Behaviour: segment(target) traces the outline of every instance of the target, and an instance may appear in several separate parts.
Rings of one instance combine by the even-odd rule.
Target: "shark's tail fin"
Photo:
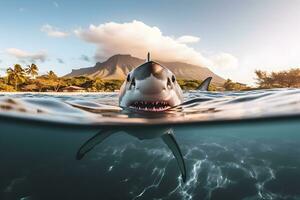
[[[118,132],[114,130],[103,129],[105,130],[102,130],[98,133],[83,144],[78,151],[76,155],[76,158],[77,160],[81,160],[85,155],[87,153],[93,149],[94,147],[102,142],[108,137],[112,134]]]
[[[209,77],[205,79],[200,85],[197,89],[197,90],[204,91],[208,91],[209,86],[212,79],[212,77]]]
[[[162,135],[162,138],[164,142],[169,148],[172,152],[177,161],[179,168],[181,172],[182,180],[184,183],[186,180],[186,168],[183,156],[182,155],[181,151],[178,144],[175,139],[171,128],[166,134]]]

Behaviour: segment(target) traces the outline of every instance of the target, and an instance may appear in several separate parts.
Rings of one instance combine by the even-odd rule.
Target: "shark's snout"
[[[120,105],[124,107],[128,107],[139,110],[152,111],[162,111],[170,108],[177,105],[181,102],[182,98],[181,90],[176,81],[174,74],[169,70],[161,65],[157,63],[152,61],[148,61],[135,69],[129,73],[120,93]]]
[[[139,92],[144,95],[155,95],[155,94],[159,95],[167,90],[167,85],[166,81],[156,79],[155,77],[151,76],[145,80],[141,81],[137,81],[136,86],[131,89],[136,90]]]
[[[156,78],[152,75],[143,80],[136,80],[134,84],[130,86],[131,94],[132,94],[131,99],[129,106],[132,108],[136,108],[140,110],[155,111],[159,111],[167,109],[174,105],[169,101],[170,97],[170,88],[168,88],[166,80],[161,80]]]

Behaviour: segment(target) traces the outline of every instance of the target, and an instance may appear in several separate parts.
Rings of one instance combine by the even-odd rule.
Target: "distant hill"
[[[136,67],[144,63],[145,60],[128,55],[122,55],[118,54],[111,57],[103,63],[97,62],[95,66],[86,68],[75,69],[70,73],[64,76],[67,77],[86,76],[92,78],[98,77],[104,79],[125,79],[128,72],[129,72]],[[209,76],[213,77],[212,82],[218,85],[222,85],[225,81],[223,78],[215,74],[211,71],[208,68],[179,62],[166,62],[156,61],[169,69],[176,75],[177,79],[194,80],[203,80]]]

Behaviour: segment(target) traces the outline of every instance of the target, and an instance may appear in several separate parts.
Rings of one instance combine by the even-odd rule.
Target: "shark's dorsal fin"
[[[151,61],[150,60],[150,52],[148,52],[147,55],[147,62]]]
[[[178,164],[179,168],[181,172],[182,180],[184,183],[186,180],[186,168],[183,156],[182,155],[181,151],[178,144],[175,139],[174,135],[173,134],[173,130],[171,129],[169,129],[166,134],[165,134],[161,136],[164,142],[169,148],[172,152],[174,156],[175,157]]]
[[[85,155],[87,153],[90,151],[97,145],[104,141],[106,138],[115,133],[119,131],[114,130],[104,129],[102,130],[87,141],[81,146],[76,155],[76,159],[79,160],[81,160]]]
[[[209,77],[205,79],[200,85],[197,89],[197,90],[204,91],[208,91],[209,86],[212,79],[212,77]]]

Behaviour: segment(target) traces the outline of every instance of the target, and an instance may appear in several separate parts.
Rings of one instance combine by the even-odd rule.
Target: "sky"
[[[165,61],[179,61],[207,67],[220,76],[244,83],[255,84],[255,70],[277,71],[300,67],[300,0],[192,0],[147,0],[130,0],[126,1],[114,0],[106,1],[96,0],[92,1],[46,0],[41,1],[35,0],[0,0],[0,74],[5,73],[5,69],[16,63],[20,63],[25,66],[33,62],[39,65],[41,74],[53,69],[58,75],[64,75],[75,69],[93,66],[98,61],[102,62],[114,54],[130,54],[137,57],[144,58],[149,50],[153,59]]]

